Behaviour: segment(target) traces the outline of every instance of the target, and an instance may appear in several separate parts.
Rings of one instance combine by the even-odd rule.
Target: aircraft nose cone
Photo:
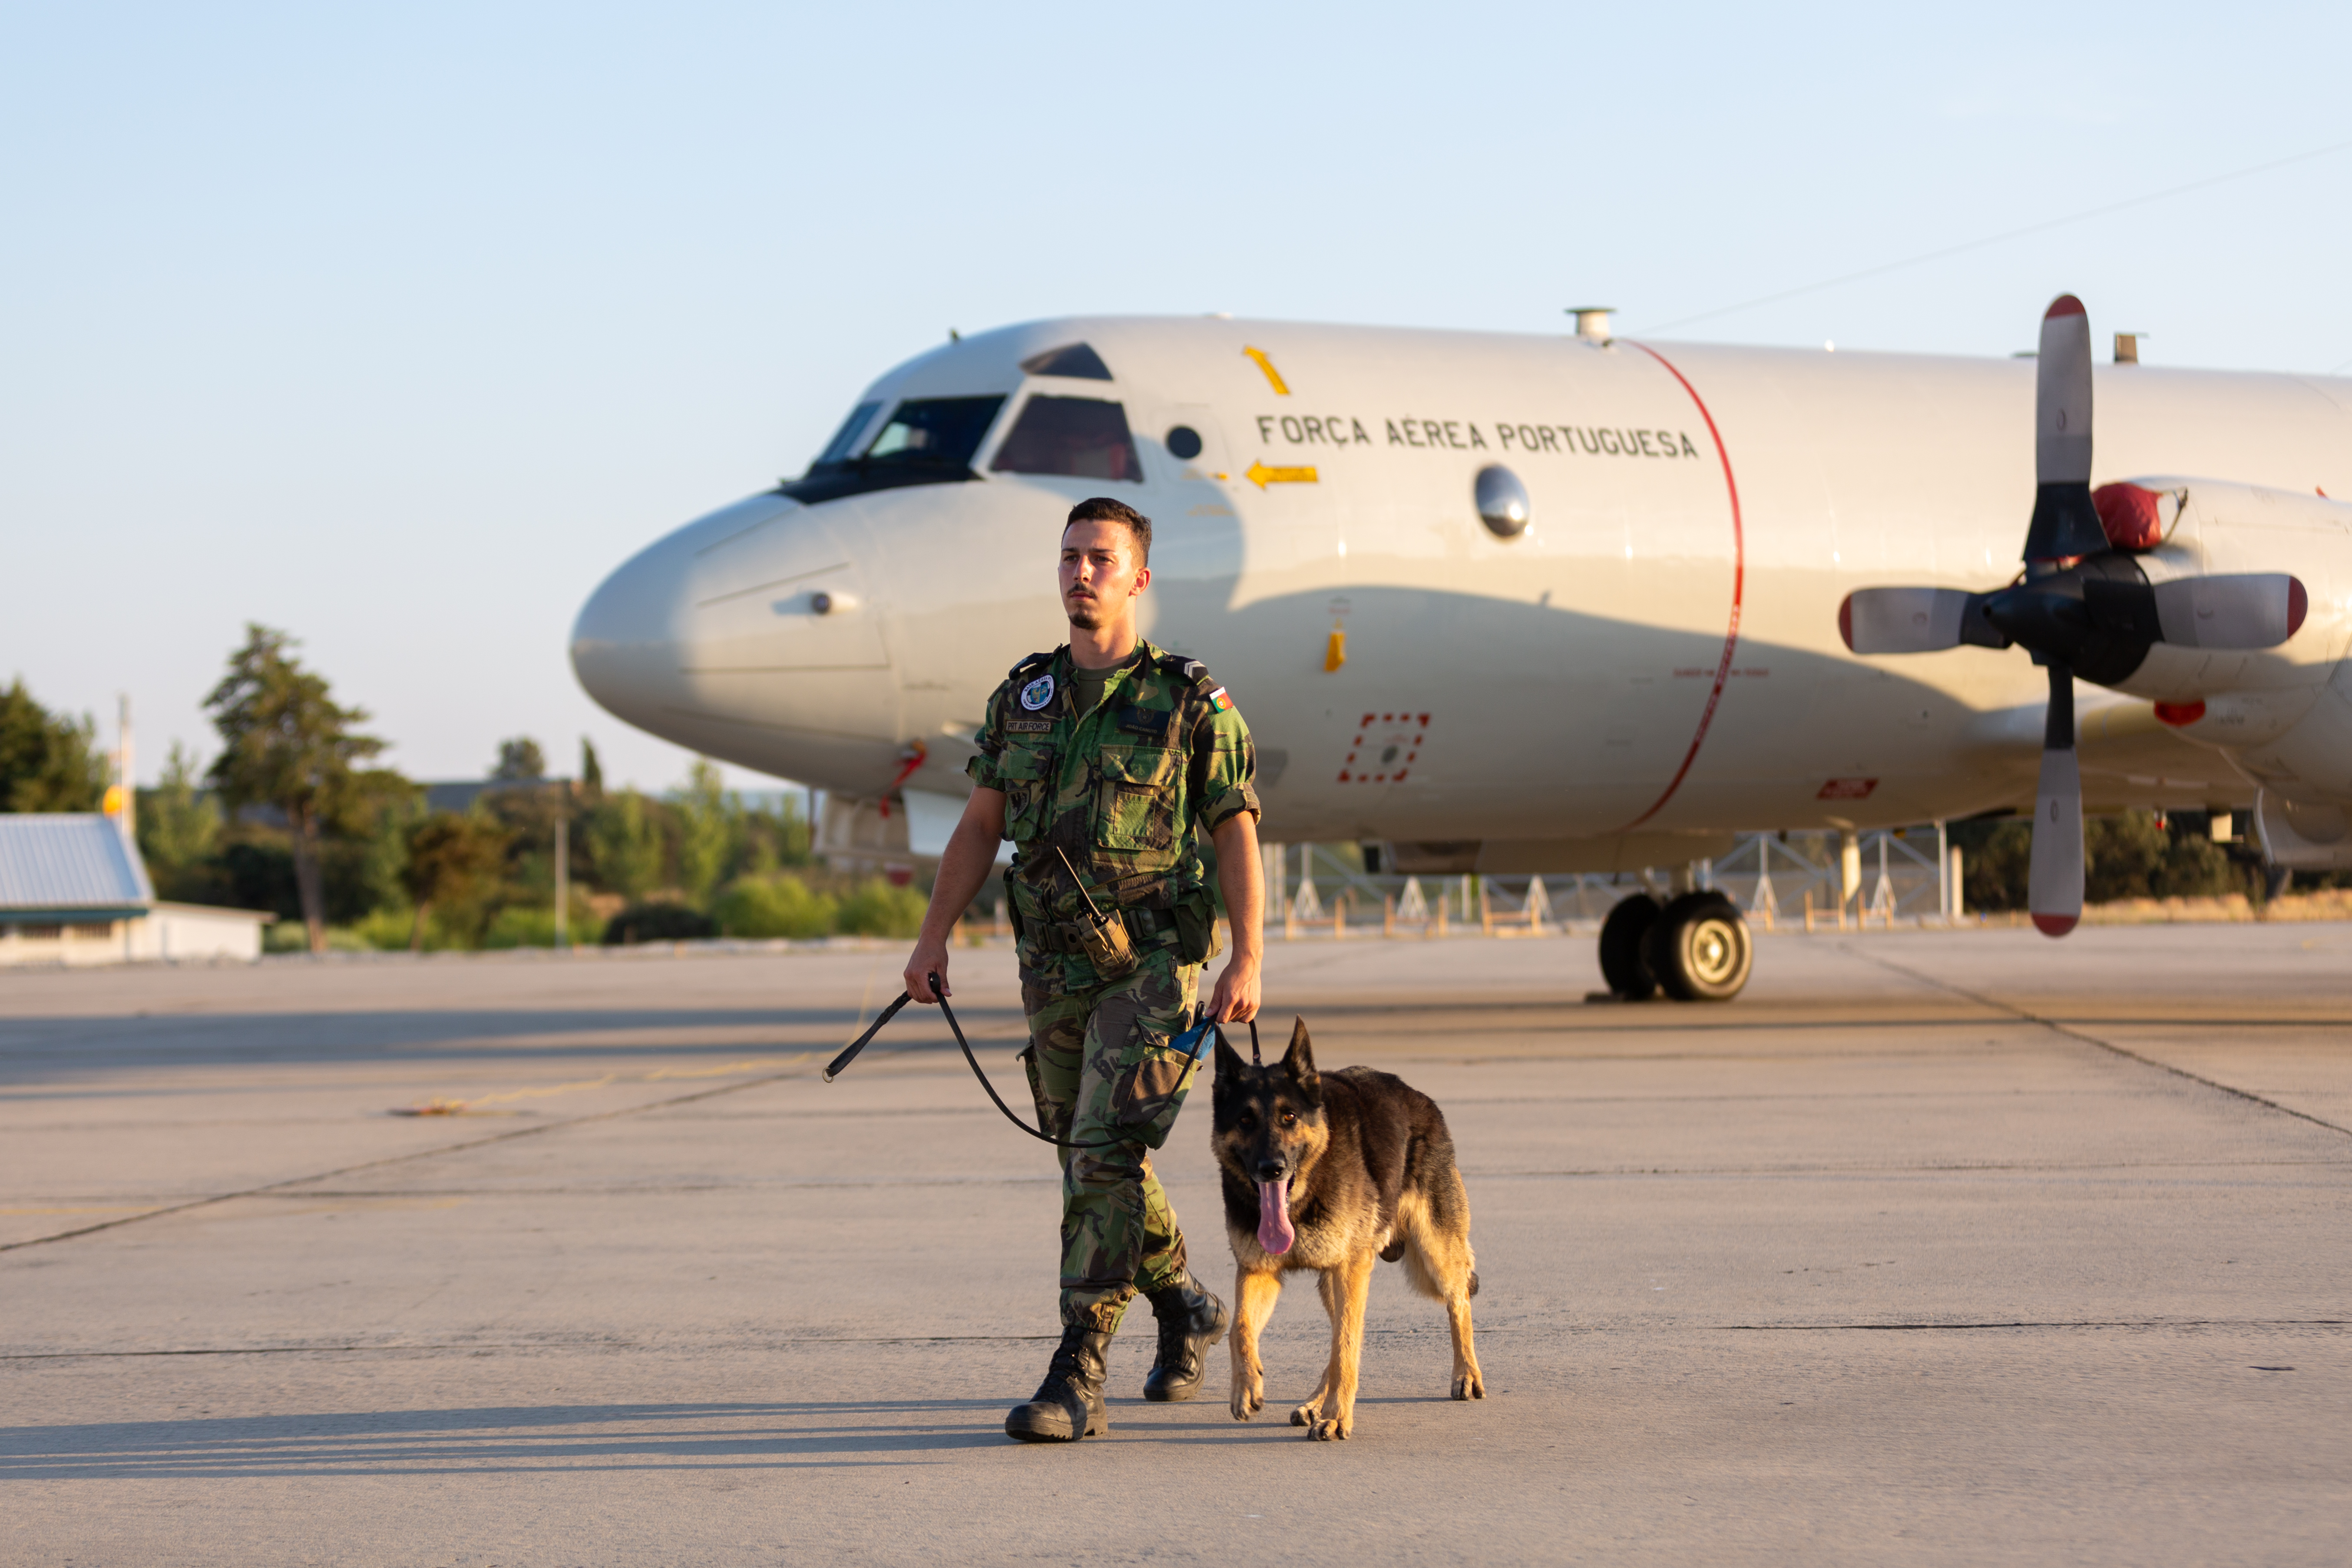
[[[620,719],[683,747],[772,773],[849,790],[882,788],[900,765],[899,696],[883,628],[885,605],[868,588],[859,556],[874,543],[852,520],[769,492],[713,513],[669,534],[622,565],[593,592],[575,621],[571,651],[575,676],[595,701]]]
[[[712,547],[799,507],[780,495],[762,495],[714,512],[657,541],[614,571],[593,593],[574,622],[570,650],[576,679],[596,702],[618,718],[659,735],[676,728],[676,713],[688,695],[693,613]]]

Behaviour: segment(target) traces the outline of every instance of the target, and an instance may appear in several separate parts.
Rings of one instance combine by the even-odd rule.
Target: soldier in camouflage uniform
[[[1228,1312],[1189,1272],[1184,1239],[1148,1155],[1164,1143],[1200,1064],[1171,1041],[1194,1020],[1201,967],[1216,952],[1215,904],[1196,845],[1202,833],[1213,840],[1235,948],[1202,1016],[1244,1022],[1256,1012],[1261,927],[1252,741],[1238,711],[1198,662],[1163,652],[1135,636],[1135,601],[1149,582],[1150,521],[1119,502],[1097,499],[1074,508],[1064,533],[1061,578],[1072,643],[1023,660],[991,698],[970,771],[974,794],[942,860],[922,936],[905,973],[908,994],[929,1003],[928,974],[947,975],[947,933],[985,879],[1000,837],[1017,847],[1007,881],[1030,1043],[1022,1054],[1043,1130],[1073,1147],[1064,1150],[1060,1345],[1036,1396],[1007,1415],[1007,1433],[1025,1440],[1072,1440],[1104,1430],[1103,1353],[1139,1289],[1152,1304],[1160,1339],[1144,1396],[1160,1401],[1192,1398]]]

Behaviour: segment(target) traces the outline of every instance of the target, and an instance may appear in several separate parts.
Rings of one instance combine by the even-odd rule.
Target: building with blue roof
[[[86,964],[177,959],[257,959],[263,928],[275,918],[271,913],[159,901],[137,849],[111,820],[99,814],[0,814],[0,964]]]

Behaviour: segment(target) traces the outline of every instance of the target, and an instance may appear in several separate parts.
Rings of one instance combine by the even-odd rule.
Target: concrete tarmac
[[[1486,1401],[1450,1402],[1443,1311],[1379,1270],[1355,1439],[1307,1444],[1281,1414],[1315,1384],[1328,1331],[1305,1278],[1287,1290],[1268,1334],[1268,1413],[1240,1426],[1225,1411],[1223,1347],[1198,1403],[1142,1403],[1151,1321],[1139,1306],[1111,1359],[1111,1434],[1065,1448],[1011,1444],[999,1422],[1041,1375],[1053,1339],[1058,1186],[1054,1153],[1001,1121],[932,1016],[904,1016],[837,1084],[820,1067],[893,990],[898,952],[305,963],[0,976],[0,1563],[761,1563],[781,1562],[2343,1563],[2352,1541],[2352,927],[2235,926],[1759,938],[1755,983],[1728,1007],[1596,1005],[1590,939],[1274,944],[1268,1050],[1306,1014],[1323,1065],[1376,1063],[1435,1096],[1454,1127],[1473,1207]],[[1202,1086],[1159,1163],[1204,1279],[1231,1292]],[[1002,1092],[1024,1105],[1010,953],[958,953],[960,1007]],[[457,1116],[387,1115],[436,1099],[467,1103]]]

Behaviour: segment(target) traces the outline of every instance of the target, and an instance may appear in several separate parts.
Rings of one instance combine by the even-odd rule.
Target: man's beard
[[[1108,616],[1102,602],[1098,598],[1066,599],[1068,623],[1080,629],[1090,631],[1099,629],[1106,622]]]

